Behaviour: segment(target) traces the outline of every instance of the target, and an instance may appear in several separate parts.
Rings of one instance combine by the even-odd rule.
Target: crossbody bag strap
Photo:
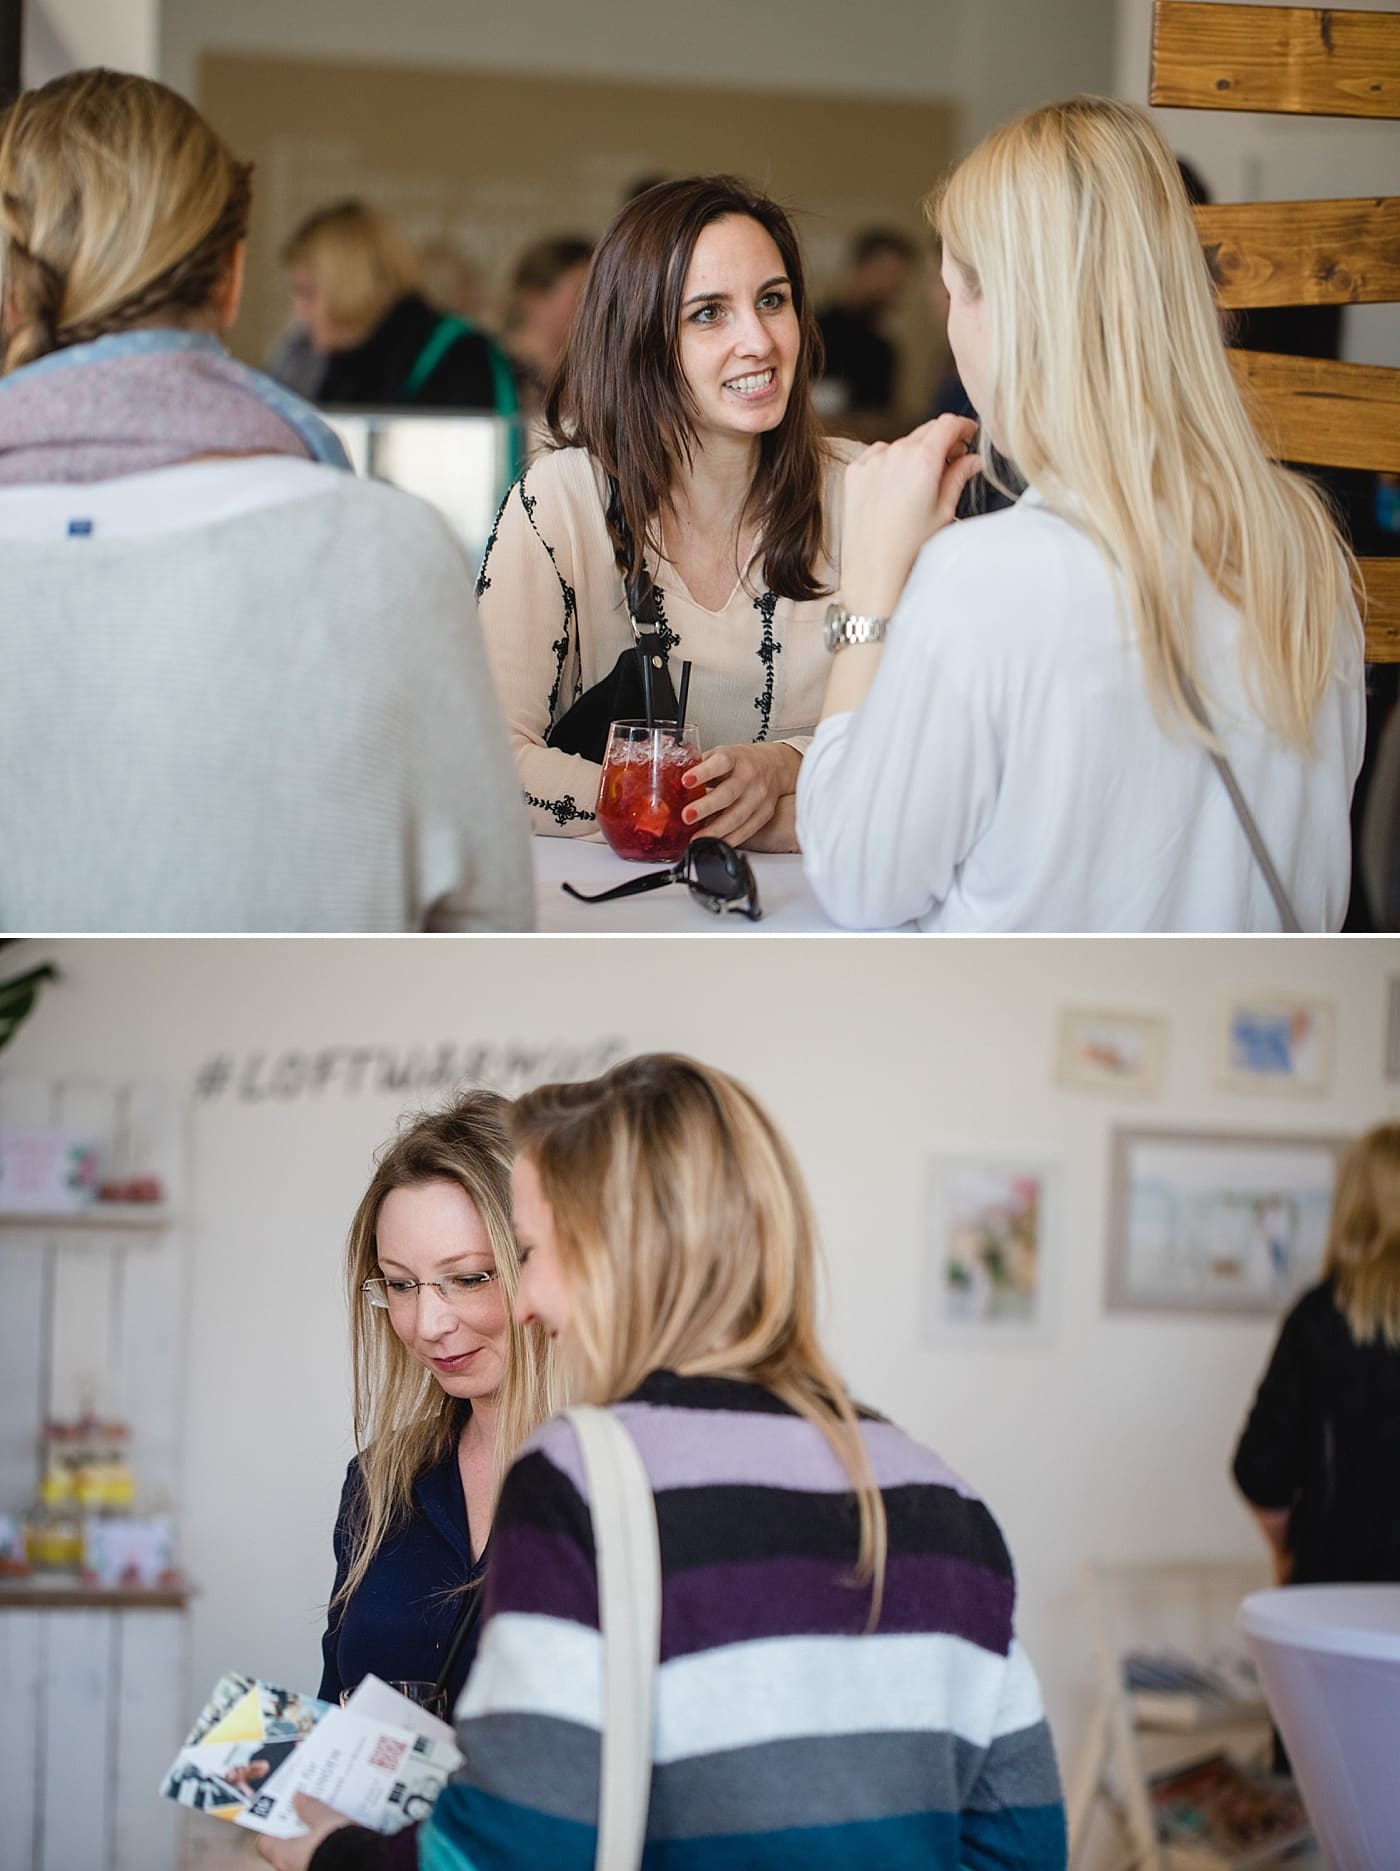
[[[1301,926],[1291,901],[1274,865],[1257,824],[1239,786],[1228,758],[1218,746],[1208,745],[1206,749],[1220,777],[1277,910],[1283,932],[1300,934]],[[1214,729],[1196,685],[1185,669],[1178,665],[1177,673],[1183,696],[1196,721],[1214,738]]]
[[[588,1488],[596,1552],[603,1659],[604,1720],[602,1729],[596,1871],[636,1871],[642,1863],[651,1786],[656,1680],[660,1652],[661,1570],[655,1506],[650,1484],[634,1441],[614,1415],[595,1406],[579,1405],[567,1412],[579,1441]]]

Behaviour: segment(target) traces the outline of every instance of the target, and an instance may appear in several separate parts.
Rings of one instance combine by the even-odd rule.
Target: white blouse
[[[593,834],[600,765],[544,745],[548,730],[585,690],[606,676],[634,638],[605,517],[605,477],[584,449],[548,452],[531,465],[506,497],[490,539],[478,583],[479,612],[487,650],[535,832],[573,836]],[[804,749],[820,714],[829,665],[820,634],[828,596],[801,602],[776,597],[763,586],[761,548],[721,609],[711,612],[692,598],[672,566],[652,564],[675,684],[683,658],[693,663],[686,717],[697,726],[703,749],[771,739]],[[820,583],[835,585],[845,467],[860,445],[832,440],[825,501],[827,562],[819,568]]]
[[[807,879],[828,915],[846,927],[873,928],[906,924],[942,931],[1277,931],[1278,915],[1223,785],[1203,746],[1183,729],[1164,729],[1153,711],[1132,629],[1107,566],[1093,541],[1030,489],[1013,509],[948,526],[924,547],[898,604],[873,687],[859,708],[823,722],[804,758],[798,786],[798,831]],[[1305,930],[1337,930],[1345,914],[1350,876],[1349,805],[1365,742],[1361,630],[1354,606],[1339,620],[1332,680],[1316,715],[1312,755],[1283,744],[1261,723],[1244,690],[1237,661],[1242,619],[1196,568],[1195,621],[1202,690],[1240,786]]]

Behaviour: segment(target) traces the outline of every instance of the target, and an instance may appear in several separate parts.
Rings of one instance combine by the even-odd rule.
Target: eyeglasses
[[[467,1310],[487,1292],[497,1277],[495,1270],[480,1270],[467,1273],[448,1275],[442,1280],[428,1281],[379,1277],[366,1278],[359,1288],[372,1309],[407,1313],[415,1307],[420,1290],[427,1287],[435,1288],[444,1302],[455,1310]]]
[[[755,922],[763,917],[756,881],[746,857],[723,840],[707,837],[694,838],[676,866],[644,874],[597,894],[587,895],[565,881],[561,887],[567,894],[584,903],[601,903],[649,891],[673,883],[684,883],[703,906],[718,915],[736,912]]]

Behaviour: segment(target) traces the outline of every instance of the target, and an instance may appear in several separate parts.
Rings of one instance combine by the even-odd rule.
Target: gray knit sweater
[[[526,816],[480,641],[466,562],[442,520],[422,501],[346,474],[308,497],[147,537],[0,540],[0,592],[5,674],[0,683],[0,927],[10,931],[392,931],[419,928],[522,930],[534,922]]]

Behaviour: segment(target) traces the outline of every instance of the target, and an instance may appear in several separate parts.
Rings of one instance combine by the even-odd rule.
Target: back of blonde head
[[[570,1337],[575,1391],[582,1400],[605,1402],[631,1393],[651,1371],[735,1377],[765,1386],[820,1429],[846,1467],[860,1507],[860,1575],[875,1581],[877,1617],[886,1539],[883,1506],[859,1434],[856,1410],[819,1341],[815,1321],[816,1229],[799,1169],[788,1147],[753,1095],[727,1075],[682,1056],[656,1054],[629,1059],[594,1081],[544,1086],[517,1100],[510,1123],[517,1149],[535,1164],[571,1287]]]
[[[1121,579],[1153,701],[1164,720],[1192,722],[1183,694],[1182,671],[1206,694],[1191,626],[1193,561],[1243,615],[1242,676],[1256,709],[1280,739],[1310,747],[1313,717],[1331,675],[1337,630],[1349,621],[1349,561],[1322,502],[1308,483],[1267,460],[1229,368],[1202,250],[1175,159],[1143,112],[1111,100],[1083,98],[1033,111],[986,137],[926,205],[968,289],[983,298],[990,337],[990,378],[996,440],[1018,469],[1057,508],[1086,529]]]
[[[303,220],[280,253],[284,266],[306,268],[314,277],[328,315],[344,332],[366,337],[401,297],[416,288],[420,266],[407,240],[389,216],[356,199],[322,208]]]
[[[1358,1344],[1380,1341],[1394,1350],[1400,1350],[1400,1123],[1379,1126],[1356,1141],[1344,1156],[1338,1178],[1326,1250],[1325,1272],[1333,1279],[1337,1301]]]
[[[4,309],[4,370],[13,370],[55,349],[157,321],[177,324],[209,303],[247,229],[251,171],[239,163],[194,108],[167,87],[146,78],[98,69],[70,74],[16,99],[0,124],[0,294]]]

